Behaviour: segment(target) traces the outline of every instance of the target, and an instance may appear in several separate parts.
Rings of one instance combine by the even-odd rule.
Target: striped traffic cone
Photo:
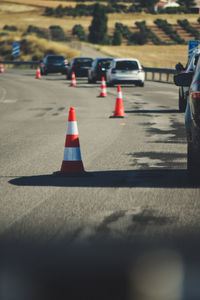
[[[72,72],[71,80],[71,84],[70,85],[72,86],[76,86],[76,83],[75,74],[76,73]]]
[[[36,79],[41,79],[41,75],[40,68],[38,65],[36,73]]]
[[[0,73],[3,73],[4,71],[4,67],[2,63],[0,65]]]
[[[102,77],[101,84],[101,89],[99,97],[106,97],[107,96],[106,85],[104,77]]]
[[[80,174],[85,172],[81,157],[81,155],[79,141],[78,129],[76,120],[75,109],[72,107],[70,107],[68,121],[68,126],[65,144],[64,156],[60,172],[62,174]]]
[[[113,117],[119,118],[123,118],[125,116],[123,104],[122,95],[121,89],[120,85],[118,85],[117,92],[117,96],[116,100],[115,109]]]

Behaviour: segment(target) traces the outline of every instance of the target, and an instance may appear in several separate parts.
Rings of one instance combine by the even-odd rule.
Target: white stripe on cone
[[[117,98],[120,99],[121,98],[122,100],[122,92],[118,92]]]
[[[78,132],[77,121],[68,121],[68,125],[67,132],[68,135],[78,135]]]
[[[63,160],[66,161],[81,161],[82,159],[81,160],[81,155],[80,148],[78,147],[65,147],[64,153],[64,157]]]

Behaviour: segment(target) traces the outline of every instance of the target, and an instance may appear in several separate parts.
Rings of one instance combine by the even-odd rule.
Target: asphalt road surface
[[[196,237],[192,239],[194,245],[199,232],[200,198],[200,186],[189,182],[186,169],[186,141],[184,123],[184,114],[178,113],[178,89],[173,85],[147,81],[144,88],[122,85],[122,90],[125,113],[125,119],[108,118],[113,114],[117,92],[116,87],[108,88],[108,96],[100,99],[100,83],[89,85],[85,79],[77,79],[77,87],[70,87],[70,83],[62,74],[43,76],[41,80],[35,79],[35,70],[16,70],[7,69],[0,77],[0,232],[0,239],[9,242],[18,241],[37,241],[44,243],[65,241],[66,247],[107,243],[133,244],[137,241],[161,240],[170,244],[178,239]],[[59,171],[62,163],[69,107],[75,107],[78,126],[82,159],[87,175],[80,177],[59,177],[53,173]],[[144,298],[140,299],[161,299],[162,297]],[[180,266],[178,258],[175,262]],[[170,297],[165,299],[181,299]]]

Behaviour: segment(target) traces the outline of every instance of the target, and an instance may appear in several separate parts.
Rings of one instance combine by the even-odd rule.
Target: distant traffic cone
[[[76,86],[76,83],[75,74],[76,73],[72,72],[71,80],[71,84],[70,85],[72,86]]]
[[[81,156],[79,141],[78,129],[76,120],[75,109],[72,107],[70,107],[68,121],[68,126],[65,144],[64,156],[60,172],[62,174],[66,174],[70,173],[77,174],[85,173],[82,161]]]
[[[99,97],[106,97],[107,96],[106,85],[104,77],[102,77],[101,84],[101,89]]]
[[[2,63],[0,65],[0,73],[3,73],[4,71],[4,67]]]
[[[36,79],[41,79],[41,75],[40,68],[38,65],[36,73]]]
[[[123,118],[125,116],[123,104],[122,95],[121,89],[120,85],[118,85],[117,92],[117,96],[116,100],[115,109],[113,117]]]

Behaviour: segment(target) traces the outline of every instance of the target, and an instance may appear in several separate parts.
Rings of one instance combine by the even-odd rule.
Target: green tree
[[[85,41],[87,40],[87,36],[82,25],[81,24],[78,24],[74,25],[74,26],[72,30],[72,34],[74,35],[78,35],[76,36],[78,37],[80,41]]]
[[[98,3],[96,3],[94,7],[93,18],[92,22],[89,28],[89,37],[88,35],[89,40],[91,43],[102,44],[106,44],[108,38],[107,35],[107,21],[108,19],[105,12],[105,6],[101,5]]]
[[[195,1],[193,0],[180,0],[177,2],[181,5],[186,7],[189,12],[191,8],[193,6],[195,6]]]
[[[155,4],[160,0],[141,0],[137,1],[139,2],[141,7],[144,8],[145,8],[150,12],[154,12],[154,8]]]
[[[112,45],[121,45],[122,41],[122,36],[119,30],[115,29],[112,42]]]

